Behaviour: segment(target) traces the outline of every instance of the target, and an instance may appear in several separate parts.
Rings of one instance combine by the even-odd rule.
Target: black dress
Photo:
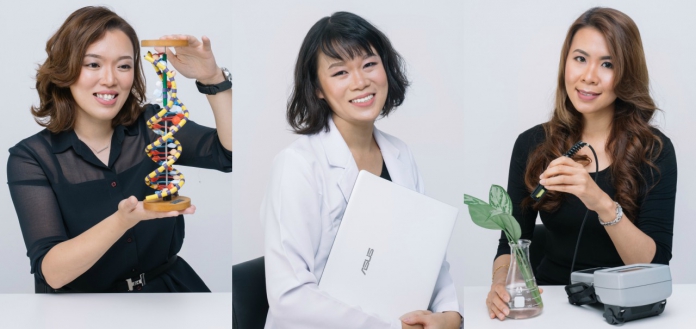
[[[144,183],[144,177],[158,166],[144,152],[145,146],[155,139],[155,133],[148,129],[145,122],[160,108],[155,105],[147,105],[143,114],[132,126],[116,126],[112,137],[108,166],[101,162],[85,143],[79,140],[73,130],[55,134],[44,130],[20,142],[9,150],[10,154],[7,169],[8,184],[23,235],[31,268],[40,283],[45,283],[41,270],[42,261],[47,252],[58,243],[74,238],[117,211],[119,202],[132,195],[141,200],[154,191]],[[183,216],[142,221],[125,233],[92,267],[60,291],[103,292],[114,291],[114,285],[139,274],[161,266],[178,253],[183,244],[185,227]],[[232,153],[222,146],[215,130],[189,121],[175,136],[182,144],[183,152],[175,166],[183,165],[232,172]],[[209,292],[208,288],[189,265],[183,259],[179,258],[166,272],[147,282],[139,291],[148,292],[184,291]]]
[[[646,194],[642,193],[639,197],[637,218],[631,218],[638,229],[653,239],[656,244],[656,252],[652,263],[668,264],[671,256],[677,175],[677,164],[673,146],[670,140],[656,128],[652,131],[663,141],[663,148],[655,162],[661,174],[654,176],[660,181]],[[566,194],[558,210],[552,213],[540,211],[539,215],[547,231],[543,257],[536,271],[536,281],[542,285],[564,285],[569,283],[570,269],[574,250],[582,220],[587,208],[575,195]],[[520,202],[530,194],[524,183],[524,174],[526,170],[528,156],[541,143],[545,140],[545,133],[542,126],[538,125],[522,133],[515,143],[511,159],[507,190],[513,204],[513,215],[521,225],[521,239],[532,239],[538,212],[529,207],[522,210]],[[624,265],[605,228],[599,223],[597,214],[591,211],[583,229],[574,270],[579,270],[596,267],[612,267]],[[599,172],[597,185],[613,199],[616,193],[611,183],[612,175],[610,167]],[[500,254],[510,254],[510,249],[506,236],[501,233],[496,259]],[[644,169],[643,174],[647,181],[647,186],[652,186],[655,180],[651,178],[649,169]]]

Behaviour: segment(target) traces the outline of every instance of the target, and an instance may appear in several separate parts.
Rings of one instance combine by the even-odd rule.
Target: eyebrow
[[[101,59],[103,59],[103,57],[99,55],[95,54],[86,54],[85,57],[91,57]],[[128,55],[127,55],[125,56],[121,56],[117,59],[119,60],[126,59],[131,59],[132,61],[133,57]]]
[[[345,65],[346,64],[342,61],[338,61],[336,62],[335,62],[331,64],[330,64],[328,68],[330,69],[334,67],[339,66]]]
[[[328,69],[330,69],[334,67],[339,66],[345,65],[345,62],[343,61],[338,61],[329,65]],[[378,55],[374,54],[370,55],[371,54],[365,54],[363,57],[363,59],[365,59]]]
[[[588,57],[591,57],[588,53],[580,49],[576,49],[572,52],[578,52]],[[604,56],[600,57],[600,60],[610,60],[612,59],[611,56]]]

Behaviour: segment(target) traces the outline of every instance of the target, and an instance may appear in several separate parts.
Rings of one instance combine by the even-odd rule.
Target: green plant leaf
[[[511,230],[513,236],[515,240],[519,240],[521,237],[521,228],[518,222],[513,216],[508,214],[507,218],[510,222],[513,229],[514,230]]]
[[[478,204],[468,205],[468,209],[473,222],[477,225],[484,228],[490,229],[499,230],[503,229],[503,226],[499,225],[500,221],[496,220],[494,221],[490,220],[492,213],[497,211],[485,203],[483,204]]]
[[[496,219],[490,218],[493,220],[500,221],[504,230],[506,231],[510,238],[512,238],[515,242],[519,240],[521,236],[521,229],[516,219],[511,215],[504,213],[500,213],[502,214],[495,215]]]
[[[499,210],[493,208],[493,210],[490,215],[488,219],[488,220],[493,222],[500,228],[498,229],[504,230],[505,228],[505,222],[501,219],[500,215],[504,214]]]
[[[501,212],[497,214],[490,217],[489,221],[495,222],[498,226],[499,225],[500,229],[504,231],[509,241],[513,236],[509,233],[511,233],[507,226],[509,226],[505,217],[503,216],[507,215]]]
[[[512,214],[512,203],[510,198],[506,191],[500,186],[496,185],[492,185],[489,192],[489,202],[490,206],[510,215]]]
[[[470,205],[474,205],[479,204],[487,205],[487,203],[482,200],[466,194],[464,194],[464,204]]]

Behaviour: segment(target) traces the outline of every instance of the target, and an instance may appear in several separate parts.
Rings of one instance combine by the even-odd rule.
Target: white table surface
[[[556,328],[565,329],[586,328],[599,329],[604,328],[609,329],[617,327],[606,322],[603,316],[603,308],[593,308],[589,306],[575,306],[568,303],[567,296],[563,286],[541,286],[544,290],[542,297],[544,308],[542,314],[534,318],[519,320],[507,319],[503,321],[495,319],[490,319],[485,303],[490,287],[463,287],[465,329],[492,328],[512,328],[519,329],[530,328],[537,329]],[[622,329],[654,328],[661,329],[696,329],[696,312],[693,305],[690,301],[692,297],[696,295],[696,284],[675,284],[671,296],[667,300],[667,304],[663,313],[657,316],[627,322],[622,325]]]
[[[232,293],[154,293],[152,294],[0,294],[0,328],[69,328],[73,329],[90,328],[110,329],[145,328],[151,329],[166,328],[221,328],[228,329],[232,328]]]

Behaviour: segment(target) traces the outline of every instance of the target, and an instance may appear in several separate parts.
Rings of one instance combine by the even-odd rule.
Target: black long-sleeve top
[[[656,242],[656,251],[652,263],[668,264],[671,258],[677,174],[677,164],[674,149],[670,139],[656,129],[652,131],[663,141],[663,149],[655,161],[660,173],[652,176],[647,167],[642,174],[646,178],[648,187],[658,180],[657,184],[645,195],[639,196],[637,218],[631,218],[638,228]],[[547,231],[543,257],[536,271],[536,279],[539,284],[563,285],[569,283],[570,269],[574,250],[583,217],[587,209],[579,198],[571,194],[566,194],[559,208],[553,212],[540,211],[539,215]],[[526,170],[528,157],[545,139],[545,132],[540,124],[520,134],[515,143],[510,163],[507,191],[513,204],[513,215],[520,224],[522,239],[532,239],[538,212],[530,207],[522,209],[521,202],[531,193],[524,184],[524,175]],[[597,214],[591,211],[585,224],[579,246],[574,271],[596,267],[612,267],[624,265],[612,241],[603,226],[599,223]],[[616,191],[611,182],[611,168],[600,170],[597,185],[614,200]],[[511,253],[506,236],[501,233],[496,259],[499,255]]]
[[[112,137],[108,166],[101,162],[85,143],[71,130],[55,134],[44,130],[20,142],[10,149],[7,170],[8,184],[23,235],[32,271],[42,280],[41,266],[44,256],[54,246],[79,235],[117,211],[119,202],[132,195],[141,200],[155,191],[145,184],[144,178],[159,166],[144,153],[145,146],[155,140],[157,135],[146,126],[146,120],[159,110],[158,105],[147,105],[143,113],[132,126],[116,126]],[[65,291],[96,292],[108,291],[115,283],[156,268],[178,253],[183,244],[185,224],[183,216],[143,221],[129,230],[87,271],[65,287]],[[181,142],[183,151],[175,166],[192,166],[232,172],[232,154],[221,145],[216,130],[189,121],[174,137]],[[169,270],[141,288],[143,292],[174,291],[210,291],[184,259],[179,259]],[[185,169],[180,171],[186,176]]]

